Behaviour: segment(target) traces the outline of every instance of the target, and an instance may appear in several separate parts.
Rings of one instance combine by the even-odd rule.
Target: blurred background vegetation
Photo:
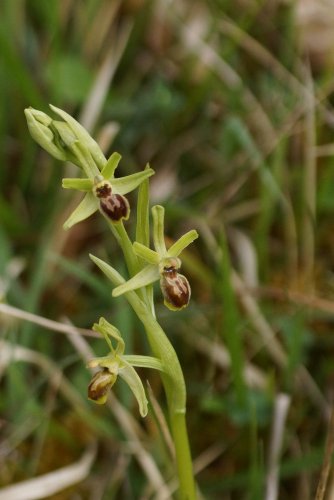
[[[53,160],[33,142],[27,130],[23,109],[29,105],[47,112],[49,102],[71,113],[95,136],[107,155],[116,150],[123,156],[118,175],[133,173],[149,162],[156,172],[151,184],[151,201],[166,205],[167,233],[171,242],[187,229],[196,228],[201,236],[186,254],[182,265],[193,287],[190,307],[179,313],[170,313],[163,306],[157,292],[158,316],[175,346],[185,373],[188,392],[188,424],[198,484],[204,499],[314,499],[322,467],[333,398],[334,311],[333,238],[334,191],[333,132],[334,3],[330,0],[85,0],[1,0],[0,13],[0,307],[9,305],[18,309],[0,309],[0,488],[23,482],[23,490],[15,490],[11,499],[168,499],[175,489],[168,440],[157,402],[165,408],[159,377],[143,369],[142,376],[152,386],[151,406],[157,409],[141,421],[136,404],[122,382],[116,385],[108,407],[96,407],[85,400],[90,375],[84,364],[88,356],[105,353],[104,341],[45,328],[43,317],[87,330],[102,314],[126,335],[127,352],[148,353],[143,333],[123,298],[111,300],[109,284],[88,259],[89,252],[106,259],[124,274],[123,260],[103,221],[96,215],[65,233],[61,227],[73,205],[72,193],[61,191],[61,179],[75,168]],[[18,319],[19,310],[39,316],[30,321]],[[334,480],[327,485],[328,498],[334,498]],[[0,500],[7,500],[9,493],[0,489]],[[67,479],[57,475],[61,467]],[[45,473],[53,473],[46,485]],[[28,482],[39,477],[39,484]],[[127,225],[133,231],[133,219]]]

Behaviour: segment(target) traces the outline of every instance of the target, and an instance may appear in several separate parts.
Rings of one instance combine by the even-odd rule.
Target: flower
[[[100,173],[101,174],[88,178],[70,178],[64,179],[62,184],[65,189],[74,189],[86,192],[85,196],[81,202],[64,224],[64,228],[68,229],[75,224],[89,217],[98,210],[112,222],[116,223],[123,219],[128,219],[130,211],[128,200],[123,196],[135,189],[147,178],[154,174],[154,171],[147,165],[144,171],[118,178],[113,177],[121,157],[116,151],[111,156]]]
[[[164,207],[156,205],[152,208],[153,222],[153,240],[155,251],[140,243],[136,242],[133,243],[134,252],[148,263],[143,269],[125,283],[116,287],[113,291],[113,296],[118,296],[130,291],[152,284],[156,281],[160,280],[160,285],[164,298],[164,304],[170,309],[175,311],[182,309],[188,305],[190,299],[191,291],[189,283],[186,277],[178,272],[181,267],[181,261],[178,257],[184,249],[198,237],[197,230],[191,230],[178,239],[167,251],[164,238]]]
[[[106,356],[92,359],[87,366],[91,368],[100,368],[93,377],[88,387],[88,398],[99,404],[104,404],[107,399],[108,393],[116,381],[118,376],[124,379],[129,386],[137,400],[139,407],[140,413],[143,417],[147,415],[148,410],[147,405],[147,401],[143,385],[137,373],[132,365],[137,366],[146,366],[161,369],[161,365],[157,359],[143,356],[124,356],[125,344],[118,329],[112,325],[103,318],[100,318],[99,323],[93,325],[93,330],[101,333],[104,337],[110,349],[110,353]],[[110,337],[116,341],[116,347],[114,348],[109,338]],[[143,358],[153,359],[154,360],[150,365],[150,362]]]
[[[128,219],[130,212],[130,206],[124,195],[135,189],[146,179],[155,173],[147,164],[144,171],[116,179],[114,174],[121,157],[118,153],[113,153],[107,161],[98,145],[78,122],[64,111],[51,105],[51,109],[63,119],[55,121],[43,112],[29,108],[25,110],[29,131],[36,142],[57,159],[65,161],[70,161],[80,167],[87,176],[83,178],[64,178],[62,184],[65,189],[75,189],[86,193],[83,199],[64,224],[64,229],[68,229],[77,223],[89,217],[98,210],[113,223]]]

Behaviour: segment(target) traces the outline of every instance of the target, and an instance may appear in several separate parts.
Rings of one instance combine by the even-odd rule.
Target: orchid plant
[[[97,369],[88,387],[88,398],[99,404],[105,403],[109,393],[119,376],[126,382],[137,400],[141,416],[145,417],[148,412],[148,405],[143,384],[134,367],[150,368],[160,371],[166,395],[170,425],[175,447],[176,466],[179,483],[179,499],[192,500],[196,498],[195,484],[192,469],[191,456],[185,418],[186,412],[186,387],[181,367],[174,348],[156,318],[153,293],[153,283],[159,280],[165,306],[172,311],[178,311],[186,307],[190,301],[191,291],[187,278],[180,272],[182,251],[198,237],[197,231],[191,229],[167,249],[164,232],[164,207],[152,206],[153,229],[152,236],[154,249],[150,248],[149,194],[148,180],[155,172],[147,165],[143,171],[123,177],[115,177],[115,171],[122,157],[116,151],[107,160],[98,145],[78,122],[63,110],[51,106],[52,111],[58,116],[54,119],[40,111],[30,108],[25,110],[29,131],[37,143],[58,160],[69,161],[80,167],[81,177],[63,179],[63,188],[84,192],[83,199],[64,224],[65,231],[98,211],[102,214],[123,252],[130,278],[126,280],[109,264],[90,254],[92,260],[108,278],[114,287],[112,293],[115,298],[123,294],[143,325],[152,351],[153,356],[144,356],[125,354],[126,347],[119,330],[102,317],[92,328],[103,336],[109,349],[106,355],[89,361],[88,367]],[[132,242],[123,223],[130,217],[130,205],[125,195],[138,188],[136,239]]]

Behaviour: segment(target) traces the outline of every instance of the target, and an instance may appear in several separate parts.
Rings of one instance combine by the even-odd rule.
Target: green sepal
[[[127,384],[133,393],[138,403],[140,414],[143,418],[147,415],[148,411],[148,403],[145,392],[143,384],[139,376],[134,368],[130,364],[126,364],[119,370],[119,375]]]
[[[93,180],[96,176],[100,175],[99,169],[94,160],[89,149],[88,149],[86,144],[84,144],[79,141],[72,142],[71,151],[75,157],[86,174],[88,178]]]
[[[112,178],[111,183],[113,188],[113,192],[119,194],[124,195],[137,188],[143,181],[151,176],[155,173],[153,169],[147,169],[143,171],[123,177],[117,178]]]
[[[164,367],[162,363],[158,358],[150,356],[142,355],[123,355],[122,358],[123,359],[131,365],[137,367],[139,367],[153,369],[164,372],[165,371]]]
[[[94,185],[94,183],[91,179],[85,178],[64,178],[62,181],[62,187],[66,189],[72,189],[86,192],[87,191],[91,191]]]
[[[91,216],[94,212],[98,210],[98,202],[92,192],[88,192],[85,196],[81,202],[66,221],[63,226],[64,229],[67,230],[77,223],[82,221]]]
[[[144,287],[153,283],[160,279],[159,271],[157,265],[148,265],[134,276],[123,284],[115,288],[112,293],[113,296],[116,297],[125,293],[131,291]]]

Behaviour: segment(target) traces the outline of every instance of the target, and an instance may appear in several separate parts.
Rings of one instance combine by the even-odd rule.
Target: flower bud
[[[55,138],[60,144],[64,149],[69,148],[78,140],[67,123],[57,120],[52,120],[50,127],[54,132]]]
[[[63,148],[58,144],[56,144],[54,132],[52,131],[50,127],[52,120],[49,116],[42,112],[29,107],[28,109],[25,109],[25,113],[29,130],[32,137],[37,143],[54,157],[57,159],[65,161],[68,159],[67,155]]]
[[[46,114],[40,111],[30,108],[25,110],[29,130],[35,141],[53,156],[58,159],[64,161],[69,161],[91,173],[91,178],[106,165],[106,160],[102,152],[97,143],[93,140],[85,129],[72,117],[60,109],[51,106],[52,110],[62,118],[61,120],[54,120]],[[91,157],[89,162],[87,154]]]
[[[100,148],[96,142],[79,122],[78,122],[70,115],[64,111],[50,104],[50,107],[69,127],[76,138],[79,144],[88,150],[96,166],[99,171],[103,169],[107,161],[102,152]]]
[[[109,391],[114,384],[117,378],[117,374],[111,372],[106,368],[98,371],[93,377],[88,387],[88,398],[98,404],[103,404],[106,402]]]

